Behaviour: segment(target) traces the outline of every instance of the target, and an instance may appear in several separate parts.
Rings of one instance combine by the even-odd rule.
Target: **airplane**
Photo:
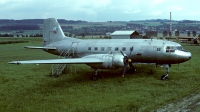
[[[24,48],[35,49],[41,49],[49,53],[63,56],[64,58],[60,59],[37,60],[17,61],[12,61],[7,63],[12,64],[18,64],[16,65],[23,64],[86,64],[92,68],[95,72],[93,77],[94,81],[98,79],[98,69],[112,69],[123,68],[122,77],[124,77],[127,70],[128,65],[135,72],[135,68],[132,63],[154,63],[157,65],[163,65],[166,69],[166,74],[161,76],[161,80],[167,79],[169,72],[169,67],[173,64],[179,64],[186,61],[190,60],[192,55],[189,51],[183,49],[183,47],[178,43],[165,40],[153,39],[96,39],[86,40],[69,37],[65,36],[58,22],[55,18],[49,18],[44,20],[43,35],[43,47],[33,46],[27,46]],[[65,55],[61,53],[67,51],[71,51],[67,53],[73,58],[66,58]]]
[[[183,42],[191,43],[191,45],[194,44],[200,45],[200,38],[198,36],[197,38],[191,37],[177,37],[177,38],[180,42],[185,43]]]

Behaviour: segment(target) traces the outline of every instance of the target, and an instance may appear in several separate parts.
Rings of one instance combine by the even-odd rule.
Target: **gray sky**
[[[14,20],[23,19],[38,19],[53,18],[71,20],[75,20],[98,21],[96,22],[105,21],[125,21],[136,20],[157,19],[169,19],[170,12],[172,12],[172,20],[186,20],[184,19],[192,20],[200,20],[200,0],[0,0],[0,19],[16,19]]]

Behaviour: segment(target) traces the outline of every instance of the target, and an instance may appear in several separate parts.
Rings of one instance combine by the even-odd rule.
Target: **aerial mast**
[[[172,26],[171,15],[171,11],[170,13],[170,31],[172,34]]]

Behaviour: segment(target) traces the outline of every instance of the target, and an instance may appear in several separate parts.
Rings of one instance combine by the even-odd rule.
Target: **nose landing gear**
[[[166,68],[166,75],[162,75],[161,78],[161,80],[166,80],[168,78],[169,68],[170,65],[166,64],[167,65],[163,65],[160,67]]]

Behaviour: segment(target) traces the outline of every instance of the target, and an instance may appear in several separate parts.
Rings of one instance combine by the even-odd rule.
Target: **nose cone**
[[[192,56],[192,55],[189,51],[186,57],[188,61],[189,60],[190,60]]]
[[[192,55],[190,52],[186,51],[177,51],[176,53],[179,61],[182,62],[183,62],[187,61],[191,59]]]

